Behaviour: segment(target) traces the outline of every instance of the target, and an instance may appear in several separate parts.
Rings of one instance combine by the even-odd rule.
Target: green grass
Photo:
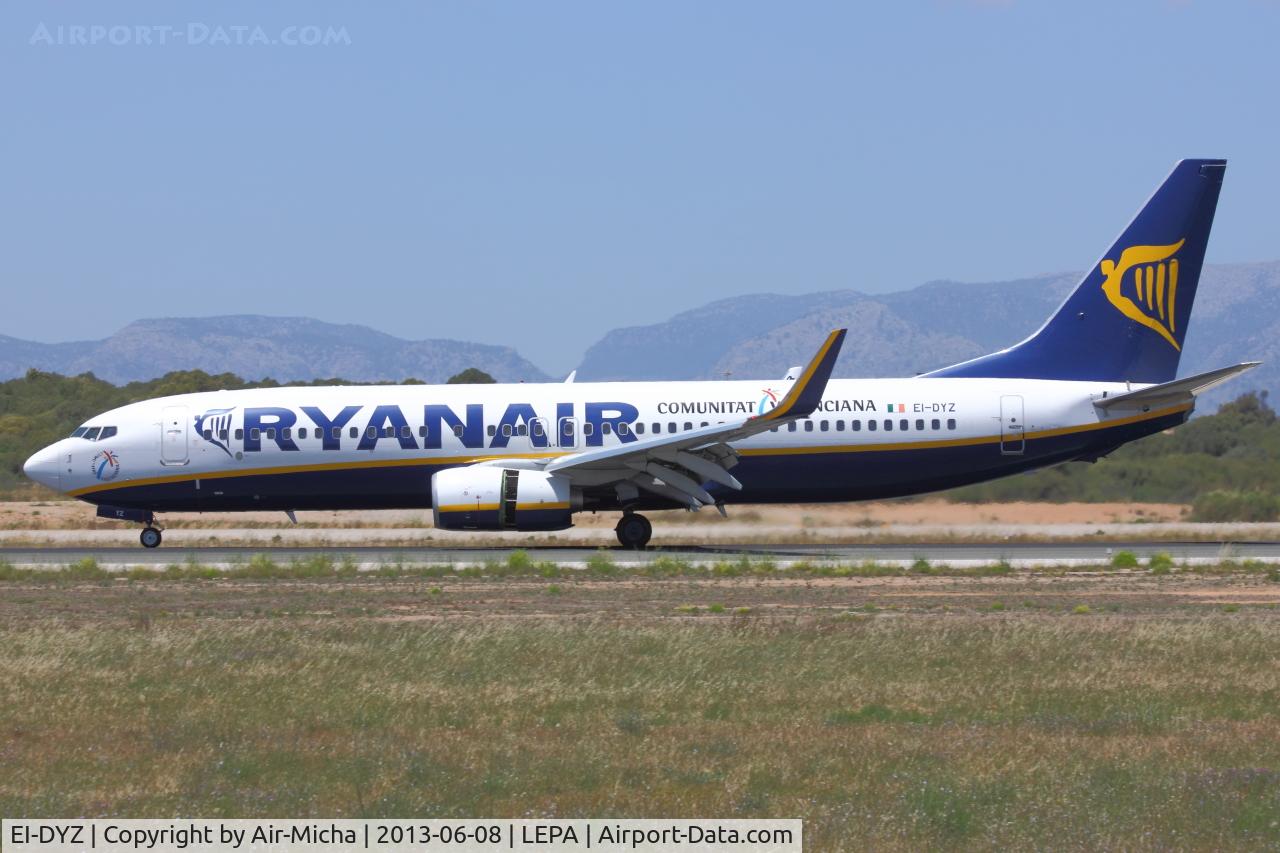
[[[808,849],[1036,848],[1115,849],[1259,847],[1280,845],[1279,631],[1246,615],[1131,621],[1009,614],[1008,618],[870,619],[762,624],[705,619],[643,623],[486,620],[408,623],[299,619],[59,624],[0,627],[0,737],[0,813],[10,816],[200,814],[210,816],[780,816],[804,818]]]

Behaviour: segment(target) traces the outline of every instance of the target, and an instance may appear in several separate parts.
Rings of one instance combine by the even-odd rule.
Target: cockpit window
[[[70,437],[75,438],[82,437],[85,433],[87,431],[86,427],[81,426],[74,430]]]
[[[101,432],[98,437],[99,441],[105,440],[115,436],[117,433],[117,427],[113,426],[107,426],[102,428]]]
[[[100,431],[100,427],[92,427],[87,429],[83,436],[86,440],[95,441],[97,438]]]

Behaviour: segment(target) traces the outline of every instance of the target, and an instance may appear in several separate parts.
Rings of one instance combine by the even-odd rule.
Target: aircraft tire
[[[143,547],[150,549],[158,547],[161,543],[162,539],[162,535],[160,530],[154,527],[148,526],[141,531],[140,537],[140,541]]]
[[[633,513],[625,513],[615,528],[615,532],[622,547],[631,550],[644,550],[652,536],[652,526],[648,519],[641,515]]]

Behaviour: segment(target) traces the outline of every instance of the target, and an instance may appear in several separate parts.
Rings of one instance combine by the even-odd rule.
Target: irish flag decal
[[[889,403],[887,406],[887,413],[905,413],[905,404],[897,403]]]

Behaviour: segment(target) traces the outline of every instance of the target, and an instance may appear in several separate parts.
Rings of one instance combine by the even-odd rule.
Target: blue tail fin
[[[1198,159],[1181,161],[1099,262],[1089,272],[1051,319],[1028,339],[1008,349],[926,374],[933,377],[989,377],[1165,383],[1175,377],[1227,161]]]

